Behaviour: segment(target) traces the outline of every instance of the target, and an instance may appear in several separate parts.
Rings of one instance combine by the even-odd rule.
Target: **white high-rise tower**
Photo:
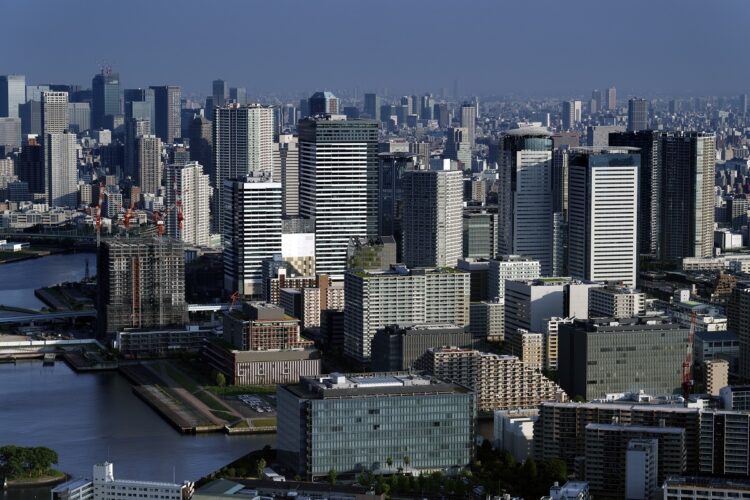
[[[185,244],[200,246],[208,246],[210,242],[210,207],[211,189],[208,175],[203,173],[203,168],[198,162],[190,162],[185,165],[172,164],[167,167],[166,205],[170,207],[175,206],[169,213],[166,222],[167,235],[173,238],[180,238]],[[180,209],[182,213],[182,229],[179,228],[179,211],[176,206],[178,194],[180,198]]]

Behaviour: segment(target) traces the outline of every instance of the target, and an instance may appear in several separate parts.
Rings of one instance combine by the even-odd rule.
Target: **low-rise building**
[[[591,288],[589,292],[589,317],[597,317],[628,318],[640,315],[645,311],[645,294],[634,290],[630,288],[620,287],[603,287],[599,288]]]
[[[321,372],[321,356],[320,351],[311,348],[253,351],[244,351],[229,349],[223,342],[207,342],[201,354],[212,368],[223,373],[230,385],[271,385],[296,382],[300,377],[309,376],[318,376]]]
[[[723,387],[719,390],[723,409],[746,412],[750,411],[750,385],[733,385]]]
[[[440,379],[454,382],[472,388],[475,393],[478,411],[485,412],[533,407],[544,401],[558,401],[565,400],[566,396],[559,386],[536,370],[514,356],[502,355],[454,347],[430,348],[415,363],[415,368],[425,371]]]
[[[538,410],[534,409],[519,409],[515,410],[496,410],[493,415],[493,424],[494,448],[509,452],[517,462],[522,462],[532,455],[533,451],[533,433],[534,423],[538,416]]]
[[[59,485],[51,490],[51,500],[121,500],[128,497],[146,500],[187,500],[191,498],[194,486],[192,482],[187,481],[182,484],[134,480],[115,479],[113,469],[113,463],[105,462],[93,466],[93,479],[75,479]]]
[[[729,365],[729,361],[722,359],[706,360],[704,364],[705,368],[706,392],[713,396],[720,396],[720,390],[728,385]]]
[[[388,461],[408,472],[459,470],[470,463],[473,453],[475,406],[472,392],[466,387],[434,378],[402,372],[389,374],[373,373],[357,375],[334,374],[318,377],[302,377],[297,384],[279,386],[277,390],[278,414],[278,460],[301,476],[311,479],[324,476],[333,468],[339,475],[352,475],[365,470],[380,472],[394,471]]]
[[[157,329],[137,329],[127,328],[116,333],[115,346],[124,356],[133,357],[163,356],[178,352],[199,352],[206,340],[216,336],[213,328],[202,327],[197,325],[188,325],[184,327]]]
[[[662,485],[663,500],[696,500],[709,498],[715,500],[734,500],[740,498],[750,498],[750,481],[745,480],[710,477],[694,477],[677,476],[667,478]]]
[[[223,318],[224,340],[232,345],[238,350],[244,351],[251,350],[271,350],[307,348],[312,347],[313,343],[300,337],[299,320],[287,315],[280,307],[264,302],[245,302],[233,310],[225,313]]]

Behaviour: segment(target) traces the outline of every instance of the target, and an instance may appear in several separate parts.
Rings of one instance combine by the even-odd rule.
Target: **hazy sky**
[[[246,86],[249,94],[302,90],[358,88],[360,92],[386,88],[395,93],[437,91],[446,87],[450,93],[457,78],[461,94],[520,94],[588,96],[591,89],[615,84],[621,97],[631,94],[734,94],[750,91],[750,66],[747,53],[750,0],[735,0],[263,0],[2,0],[3,34],[0,46],[0,73],[26,73],[28,83],[78,83],[88,85],[104,61],[119,71],[125,88],[168,83],[182,85],[187,92],[210,93],[211,80],[221,77],[234,86]]]

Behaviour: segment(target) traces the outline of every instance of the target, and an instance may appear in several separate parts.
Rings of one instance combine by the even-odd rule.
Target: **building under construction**
[[[112,239],[103,241],[99,249],[97,264],[98,288],[97,319],[99,336],[111,335],[124,328],[149,328],[183,324],[187,322],[187,305],[185,299],[184,270],[184,251],[182,241],[165,238],[130,238],[126,239]]]

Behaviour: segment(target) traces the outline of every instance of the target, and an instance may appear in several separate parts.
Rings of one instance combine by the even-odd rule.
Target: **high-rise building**
[[[137,151],[135,170],[136,177],[135,181],[140,188],[141,193],[158,194],[162,184],[162,165],[161,156],[162,142],[156,135],[142,135],[136,138],[136,153]]]
[[[475,147],[476,139],[476,125],[477,113],[476,106],[472,103],[464,103],[461,107],[460,123],[462,128],[466,129],[468,142],[470,149]]]
[[[558,362],[561,385],[571,397],[581,396],[589,400],[602,398],[611,393],[643,392],[656,396],[671,395],[681,391],[682,375],[682,365],[687,349],[688,328],[656,318],[641,318],[624,319],[614,322],[608,318],[577,320],[572,324],[561,325],[559,333],[559,351]]]
[[[699,466],[701,475],[720,476],[740,478],[746,478],[750,472],[750,452],[748,446],[750,439],[750,416],[746,412],[724,411],[707,411],[702,413],[701,418],[700,447],[700,461]]]
[[[375,120],[379,122],[381,119],[380,111],[381,103],[380,97],[374,93],[364,93],[364,113],[368,115],[367,118]]]
[[[247,92],[245,87],[229,87],[229,99],[241,105],[246,105],[248,101],[247,98]]]
[[[378,198],[379,202],[378,213],[379,220],[378,227],[378,233],[382,236],[392,236],[397,240],[399,257],[402,249],[401,240],[403,209],[403,177],[405,172],[417,168],[417,159],[415,154],[403,152],[385,152],[378,155],[380,165],[379,192]]]
[[[463,252],[463,226],[462,222],[463,200],[463,185],[462,172],[458,170],[413,170],[404,172],[402,181],[403,197],[402,238],[403,260],[408,267],[455,267]]]
[[[744,379],[750,379],[750,288],[746,285],[738,285],[732,292],[727,307],[728,328],[736,332],[739,342],[739,361],[738,366],[740,376]]]
[[[474,342],[472,334],[463,327],[458,327],[451,324],[417,324],[404,327],[396,325],[390,325],[378,331],[373,338],[371,345],[372,371],[389,371],[408,370],[413,368],[415,362],[424,354],[427,349],[438,346],[472,347]]]
[[[31,137],[23,146],[19,155],[16,168],[16,172],[20,181],[27,183],[29,193],[42,194],[46,194],[46,181],[44,159],[43,148],[41,142],[35,137]]]
[[[166,144],[172,144],[177,138],[181,137],[181,88],[178,86],[157,86],[151,88],[154,93],[154,115],[153,129],[156,135]]]
[[[18,118],[4,117],[0,117],[0,148],[4,149],[6,154],[15,149],[20,149],[22,142],[22,131],[21,120]]]
[[[389,271],[373,270],[356,270],[347,272],[345,278],[345,289],[346,303],[344,313],[345,354],[361,363],[369,362],[371,355],[371,341],[377,331],[389,325],[438,324],[450,324],[461,327],[469,324],[470,274],[452,269],[417,269],[410,271],[402,266],[393,266]]]
[[[184,165],[174,164],[168,165],[166,169],[166,193],[165,200],[168,207],[175,206],[166,217],[166,233],[169,237],[181,239],[186,245],[201,246],[210,246],[210,204],[211,190],[209,176],[204,173],[202,165],[196,162],[191,162]],[[179,210],[177,206],[178,195],[180,199]]]
[[[105,116],[111,116],[118,115],[122,113],[120,106],[120,82],[118,73],[114,73],[108,68],[104,68],[100,74],[95,75],[92,81],[92,92],[91,125],[94,130],[106,127]]]
[[[603,110],[603,103],[602,92],[595,88],[592,92],[590,110],[591,114],[595,114]]]
[[[132,119],[138,119],[143,120],[148,119],[150,122],[150,128],[148,134],[155,134],[155,122],[156,118],[155,111],[155,97],[153,88],[136,88],[134,89],[125,89],[123,92],[123,97],[125,108],[125,120]]]
[[[648,110],[649,104],[647,100],[640,98],[633,98],[628,101],[628,126],[627,130],[631,132],[636,132],[642,130],[646,130],[649,128],[648,119]]]
[[[234,102],[223,107],[214,109],[213,130],[213,154],[212,183],[214,191],[212,216],[214,231],[220,232],[224,208],[222,188],[224,181],[245,176],[252,173],[263,173],[272,174],[274,161],[273,156],[273,107],[259,105],[241,106]]]
[[[309,99],[309,116],[324,115],[336,115],[340,114],[344,111],[341,107],[340,99],[330,92],[326,91],[314,93]]]
[[[19,106],[26,104],[26,81],[24,75],[2,75],[0,78],[0,117],[20,118]]]
[[[562,102],[562,130],[575,130],[576,124],[580,123],[582,115],[582,103],[578,100],[572,100]]]
[[[44,152],[46,176],[46,190],[47,200],[50,206],[69,207],[76,207],[78,203],[77,164],[76,135],[68,132],[47,134],[44,145]]]
[[[739,112],[743,115],[747,113],[748,105],[748,95],[746,94],[741,94],[739,97]]]
[[[217,79],[212,82],[213,107],[221,107],[225,105],[229,97],[229,92],[228,83],[221,79]]]
[[[656,256],[660,255],[660,250],[662,219],[663,171],[661,149],[661,133],[649,130],[644,130],[636,132],[613,132],[609,134],[609,147],[635,147],[640,149],[640,159],[638,205],[638,237],[639,253]]]
[[[335,374],[325,377],[300,377],[300,384],[279,386],[277,391],[278,411],[278,457],[280,462],[306,478],[324,477],[333,469],[340,474],[355,474],[364,464],[380,469],[390,468],[391,463],[409,470],[436,470],[467,466],[471,459],[474,436],[474,401],[472,392],[467,388],[425,376],[401,372],[384,374],[350,375]]]
[[[587,127],[587,145],[596,148],[605,148],[611,145],[617,145],[622,146],[625,144],[610,144],[610,134],[626,131],[624,127],[617,125],[594,125]]]
[[[585,148],[571,150],[569,162],[568,269],[571,276],[582,280],[619,282],[630,287],[635,287],[638,261],[637,234],[639,154],[636,148],[610,148],[598,150]]]
[[[298,137],[291,134],[280,134],[277,141],[274,142],[273,157],[274,164],[273,171],[273,178],[282,184],[282,192],[283,212],[284,216],[294,217],[299,215],[299,146]]]
[[[260,297],[262,292],[262,261],[282,251],[282,187],[280,182],[275,182],[270,178],[270,174],[260,172],[254,175],[225,180],[223,185],[222,208],[224,244],[224,287],[228,294],[236,292],[243,296]]]
[[[45,135],[55,133],[59,134],[64,132],[69,128],[68,103],[68,92],[42,92],[41,111],[41,120],[42,142]]]
[[[334,115],[300,120],[298,126],[299,136],[300,214],[315,221],[317,272],[331,275],[333,279],[340,279],[346,269],[347,251],[350,237],[378,237],[378,160],[377,155],[378,123],[370,120],[346,121]]]
[[[645,293],[635,291],[631,288],[621,287],[616,285],[599,288],[592,288],[589,292],[589,317],[596,318],[613,318],[617,319],[630,318],[644,314],[646,309],[645,298]]]
[[[459,163],[459,169],[463,170],[471,167],[472,151],[469,132],[467,128],[463,127],[449,127],[446,131],[446,145],[443,154],[444,158],[454,160]]]
[[[76,133],[80,133],[85,131],[91,129],[90,121],[91,115],[91,111],[89,103],[83,102],[84,103],[73,102],[68,104],[69,110],[69,127],[72,132]]]
[[[504,255],[515,254],[528,256],[540,261],[542,276],[551,276],[553,269],[553,197],[551,177],[552,173],[552,136],[546,128],[528,127],[509,131],[501,140],[500,150],[499,173],[500,187],[498,195],[499,215],[499,230],[498,253]]]
[[[124,177],[129,177],[135,181],[139,176],[138,167],[140,159],[139,158],[138,139],[143,136],[153,135],[150,133],[151,125],[148,119],[131,118],[126,120],[125,125],[125,141],[123,154],[124,166]]]
[[[182,242],[167,238],[143,239],[137,238],[103,240],[99,249],[97,261],[97,319],[100,335],[113,334],[125,328],[145,328],[183,325],[187,320],[187,305],[185,301],[184,274],[184,250]]]
[[[616,89],[614,86],[607,89],[607,109],[611,111],[616,110],[617,106],[617,96]]]
[[[673,132],[664,135],[662,140],[663,176],[663,196],[661,203],[664,216],[661,228],[663,259],[681,259],[685,257],[711,257],[713,250],[714,201],[714,180],[716,159],[715,138],[714,133],[694,132]]]
[[[189,151],[191,161],[198,162],[203,166],[204,172],[210,176],[213,170],[212,127],[212,122],[203,115],[199,113],[193,120],[190,125],[189,131],[190,147]]]

